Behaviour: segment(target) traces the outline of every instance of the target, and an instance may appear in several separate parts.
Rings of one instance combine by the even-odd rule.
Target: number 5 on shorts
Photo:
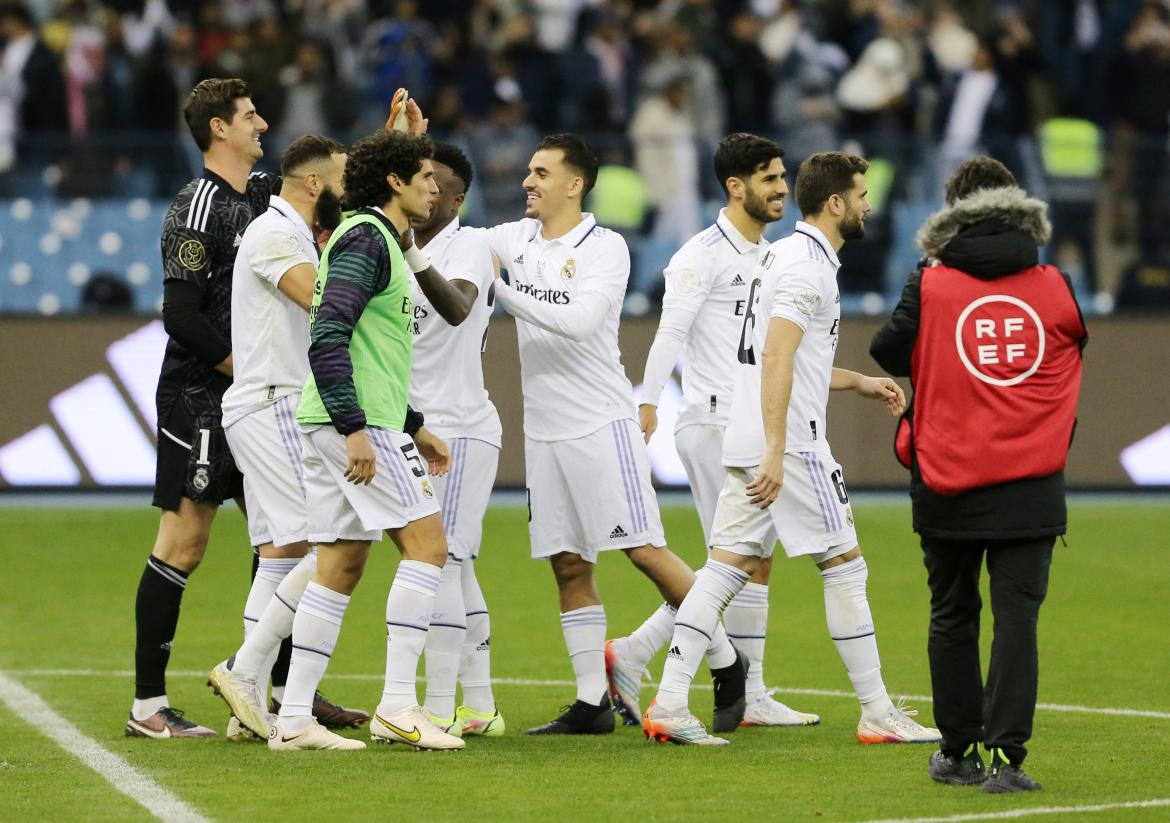
[[[422,460],[417,451],[415,444],[411,443],[399,447],[410,466],[412,474],[416,477],[421,478],[426,475],[426,471],[423,465]]]

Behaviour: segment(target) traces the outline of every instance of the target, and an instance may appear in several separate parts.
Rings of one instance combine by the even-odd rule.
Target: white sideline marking
[[[1058,712],[1147,718],[1170,721],[1170,712],[1164,711],[1047,703],[1037,703],[1037,709]],[[116,677],[129,678],[134,676],[133,670],[69,669],[29,669],[25,670],[8,670],[14,674],[32,677]],[[556,679],[492,678],[492,684],[537,687],[575,687],[575,680]],[[768,687],[785,694],[855,699],[855,694],[850,691],[808,688]],[[334,680],[383,682],[384,676],[380,674],[340,673],[327,675],[328,679]],[[207,678],[208,671],[177,670],[168,672],[171,677],[184,678]],[[893,697],[921,703],[933,703],[930,695],[902,695],[895,693]],[[711,685],[698,683],[693,688],[701,690],[711,690]],[[647,682],[646,687],[654,687],[655,683]]]
[[[57,713],[38,695],[0,672],[0,698],[13,713],[74,756],[108,782],[117,790],[162,820],[189,823],[210,823],[206,818],[120,757],[108,751]]]
[[[1040,807],[1019,809],[999,812],[975,813],[945,816],[889,819],[867,821],[864,823],[955,823],[962,821],[1012,819],[1035,815],[1090,813],[1122,809],[1154,808],[1170,806],[1170,798],[1161,798],[1142,801],[1134,801],[1092,805],[1053,807]]]

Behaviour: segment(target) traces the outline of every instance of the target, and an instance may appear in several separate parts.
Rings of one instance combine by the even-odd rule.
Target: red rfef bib
[[[1022,478],[1047,476],[1064,468],[1075,419],[1081,376],[1080,342],[1086,334],[1078,308],[1060,272],[1052,266],[1036,266],[996,280],[981,280],[950,267],[934,266],[923,270],[920,292],[920,323],[911,366],[911,381],[914,388],[914,417],[901,422],[895,443],[900,461],[909,466],[912,456],[926,485],[940,494],[953,494]]]

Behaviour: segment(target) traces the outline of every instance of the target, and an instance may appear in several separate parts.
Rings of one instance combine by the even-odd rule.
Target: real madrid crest
[[[575,276],[576,270],[575,261],[573,258],[569,258],[565,263],[560,272],[561,279],[566,281],[570,280]]]
[[[203,467],[199,467],[192,478],[192,485],[196,491],[201,492],[205,491],[210,483],[207,469]]]
[[[425,498],[429,499],[433,498],[433,490],[431,485],[427,479],[423,478],[421,481],[422,490]]]

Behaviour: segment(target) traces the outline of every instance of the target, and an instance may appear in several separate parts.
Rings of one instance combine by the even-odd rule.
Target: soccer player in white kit
[[[245,729],[267,736],[268,720],[259,689],[266,685],[279,642],[291,631],[292,616],[303,590],[315,571],[315,555],[309,553],[299,434],[293,416],[309,366],[306,350],[309,328],[307,310],[312,298],[318,255],[313,226],[328,231],[340,223],[346,150],[339,142],[312,134],[293,141],[282,158],[281,195],[271,195],[269,208],[245,229],[235,260],[232,295],[234,380],[223,396],[223,420],[229,447],[244,478],[249,536],[259,555],[259,566],[244,608],[245,644],[235,657],[215,667],[208,681],[219,694],[236,697]],[[365,712],[342,710],[353,726],[369,718]],[[228,737],[247,737],[233,714]],[[260,620],[272,603],[279,619]]]
[[[679,604],[695,578],[690,568],[666,548],[646,451],[635,422],[631,385],[620,363],[618,325],[630,268],[629,251],[619,234],[599,227],[591,214],[581,212],[581,203],[596,179],[598,160],[579,137],[559,134],[541,140],[524,181],[527,219],[501,225],[485,232],[492,252],[509,271],[511,284],[496,280],[496,300],[517,319],[525,413],[525,448],[532,555],[549,559],[559,589],[562,628],[577,682],[577,700],[559,717],[528,732],[536,734],[594,734],[612,732],[614,721],[607,689],[604,655],[606,617],[592,572],[600,551],[621,550],[656,584],[668,603]],[[709,662],[716,679],[716,704],[743,712],[744,667],[719,625],[708,631]]]
[[[689,480],[707,546],[718,495],[726,474],[722,460],[722,444],[733,393],[739,340],[752,279],[761,254],[767,245],[762,236],[765,226],[780,219],[788,190],[782,150],[772,139],[739,132],[721,140],[714,157],[714,168],[728,199],[713,225],[695,235],[672,258],[664,273],[666,287],[658,331],[647,358],[639,415],[641,428],[648,443],[658,426],[656,405],[681,353],[684,405],[675,425],[675,443]],[[748,658],[744,725],[801,726],[819,723],[818,715],[794,711],[765,691],[763,668],[768,612],[768,580],[772,562],[768,557],[722,614],[731,643]],[[624,704],[629,714],[640,719],[639,689],[647,663],[673,631],[673,609],[658,611],[628,637],[609,641],[605,650],[613,700]]]
[[[482,232],[460,225],[458,214],[474,175],[471,163],[458,146],[437,142],[432,160],[438,193],[429,219],[413,224],[417,246],[467,300],[468,313],[456,327],[443,320],[420,289],[415,288],[413,327],[415,337],[410,396],[411,406],[425,414],[428,428],[447,443],[453,459],[449,473],[433,480],[450,552],[441,576],[425,646],[426,698],[423,706],[435,723],[453,735],[500,736],[506,725],[495,704],[490,679],[490,624],[487,606],[473,568],[481,545],[483,522],[496,475],[501,441],[501,423],[484,385],[481,357],[492,309],[493,261]],[[455,709],[456,680],[462,685],[463,703]]]
[[[794,234],[771,245],[756,270],[740,340],[732,409],[724,445],[724,463],[729,469],[712,524],[710,556],[679,610],[671,646],[680,653],[668,656],[660,688],[642,723],[646,735],[664,743],[726,743],[708,735],[687,707],[689,688],[703,647],[704,633],[716,624],[724,607],[744,586],[779,538],[788,556],[808,555],[822,572],[828,628],[862,705],[857,737],[863,743],[938,741],[939,731],[921,726],[889,698],[882,679],[873,621],[866,594],[867,567],[860,552],[841,468],[834,460],[826,438],[826,409],[829,390],[853,390],[865,397],[881,400],[895,417],[904,409],[904,395],[895,382],[833,367],[840,320],[837,253],[847,240],[863,237],[866,203],[865,160],[838,152],[815,154],[802,163],[796,182],[796,200],[805,220],[797,223]]]

